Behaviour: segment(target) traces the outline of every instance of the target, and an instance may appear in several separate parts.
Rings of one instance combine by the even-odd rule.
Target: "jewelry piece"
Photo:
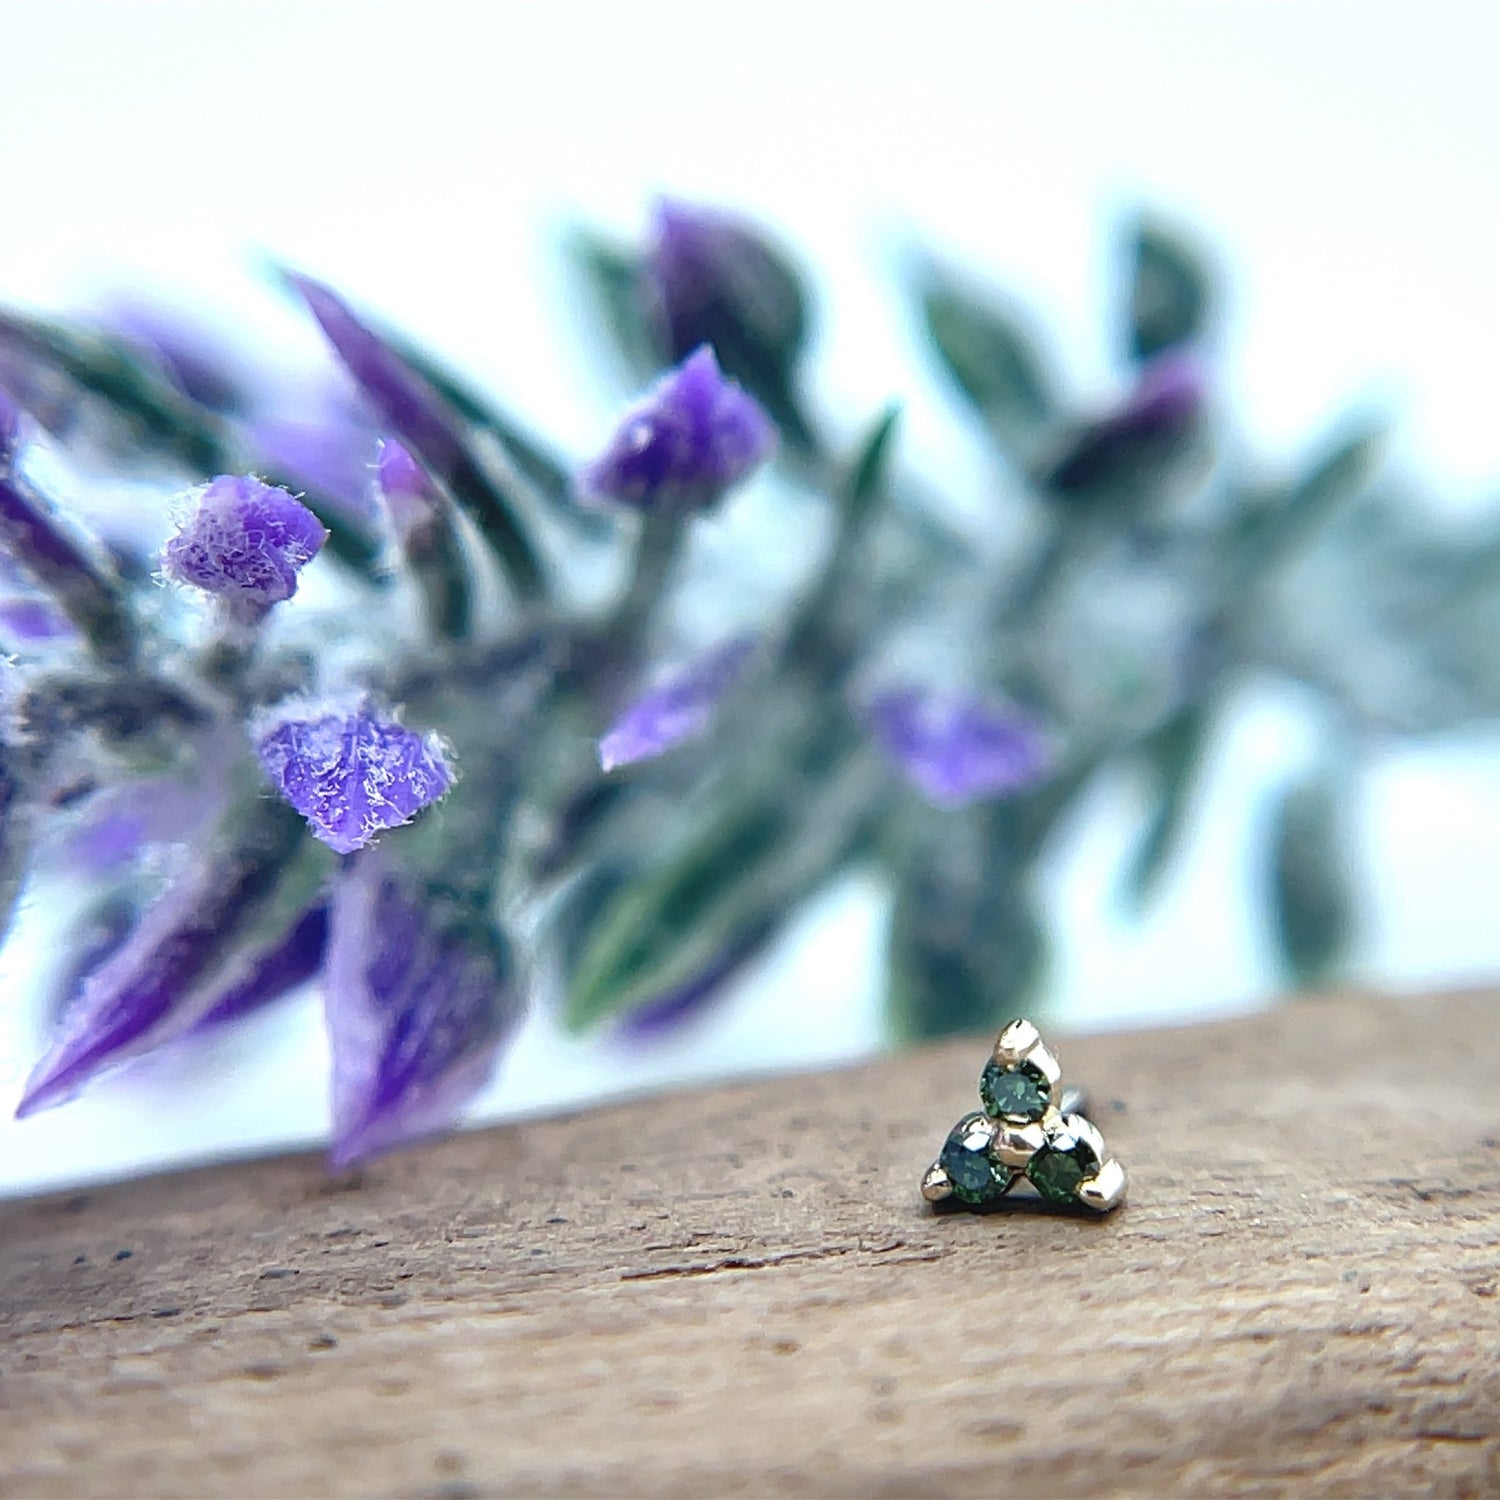
[[[1078,1204],[1103,1214],[1123,1202],[1128,1184],[1122,1164],[1108,1152],[1098,1128],[1086,1117],[1084,1096],[1078,1090],[1062,1088],[1059,1064],[1030,1021],[1016,1019],[1001,1032],[978,1084],[983,1111],[966,1115],[951,1131],[939,1156],[922,1178],[922,1196],[933,1204],[951,1199],[970,1208],[986,1208],[1000,1201],[1024,1176],[1044,1200],[1060,1204]]]

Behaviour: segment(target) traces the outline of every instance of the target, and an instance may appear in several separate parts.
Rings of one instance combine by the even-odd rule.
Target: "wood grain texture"
[[[235,1164],[0,1207],[0,1496],[650,1496],[1495,1495],[1500,1484],[1500,999],[1480,994],[1411,1002],[1340,998],[1217,1025],[1076,1039],[1059,1047],[1066,1076],[1094,1088],[1097,1119],[1133,1174],[1131,1202],[1103,1222],[1025,1211],[985,1216],[935,1215],[918,1200],[917,1181],[949,1126],[973,1104],[983,1039],[837,1072],[686,1093],[464,1136],[332,1181],[314,1156]]]

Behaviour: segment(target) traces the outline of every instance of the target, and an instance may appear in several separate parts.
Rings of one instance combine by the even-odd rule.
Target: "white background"
[[[1500,28],[1494,4],[1175,3],[1065,4],[317,4],[307,3],[0,3],[0,300],[60,308],[117,284],[144,284],[235,315],[267,343],[299,350],[309,340],[257,281],[254,259],[266,250],[322,276],[426,338],[576,453],[597,438],[604,409],[552,251],[557,227],[580,215],[632,234],[656,191],[740,205],[774,224],[817,271],[824,302],[814,357],[818,397],[852,425],[894,394],[910,405],[903,457],[960,487],[978,471],[967,438],[936,400],[891,285],[896,254],[913,234],[984,267],[1050,321],[1081,397],[1108,400],[1118,378],[1107,338],[1113,224],[1139,200],[1190,223],[1222,254],[1232,291],[1222,336],[1224,398],[1271,461],[1289,460],[1351,404],[1398,412],[1396,456],[1445,507],[1481,506],[1500,471],[1499,107],[1492,77]],[[1129,789],[1101,788],[1090,832],[1049,877],[1066,937],[1051,984],[1076,1023],[1110,1025],[1260,1003],[1277,982],[1245,892],[1260,788],[1299,755],[1305,726],[1293,699],[1247,704],[1223,748],[1198,834],[1161,907],[1140,929],[1121,924],[1111,908],[1112,879],[1133,827]],[[854,1057],[878,1044],[878,894],[856,882],[832,895],[715,1022],[651,1055],[568,1043],[533,1023],[480,1113],[551,1108],[669,1079]],[[278,1141],[315,1139],[325,1126],[325,1057],[312,1002],[257,1023],[215,1055],[167,1059],[58,1112],[0,1130],[0,1189],[28,1186]],[[1364,840],[1371,898],[1357,975],[1389,986],[1458,981],[1500,971],[1500,930],[1491,915],[1500,851],[1494,743],[1474,740],[1381,761],[1366,793]],[[33,910],[0,965],[0,1109],[13,1102],[36,1046],[18,1007],[44,928]]]

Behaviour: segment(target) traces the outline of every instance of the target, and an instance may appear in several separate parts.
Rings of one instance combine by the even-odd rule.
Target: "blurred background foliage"
[[[621,666],[688,658],[723,627],[712,596],[762,640],[762,658],[721,704],[709,733],[663,758],[604,775],[594,755],[599,726],[563,710],[534,720],[502,886],[522,906],[567,1025],[662,1029],[709,1006],[828,884],[854,868],[875,872],[894,897],[885,961],[889,1031],[904,1040],[986,1028],[1046,1007],[1049,953],[1088,936],[1062,926],[1040,897],[1038,871],[1059,839],[1082,837],[1076,814],[1098,779],[1125,769],[1146,791],[1146,811],[1117,879],[1122,910],[1147,912],[1192,828],[1202,776],[1238,694],[1266,679],[1295,684],[1315,701],[1321,743],[1304,770],[1267,790],[1252,898],[1280,953],[1289,988],[1336,981],[1363,911],[1354,811],[1363,767],[1381,748],[1493,720],[1500,711],[1500,668],[1484,645],[1500,604],[1500,530],[1438,516],[1382,468],[1383,423],[1353,410],[1292,466],[1259,460],[1236,425],[1216,378],[1223,273],[1193,233],[1144,210],[1119,227],[1111,327],[1120,393],[1101,410],[1069,390],[1057,341],[1018,299],[936,254],[909,248],[896,288],[921,339],[912,353],[987,446],[991,493],[957,506],[903,459],[899,399],[852,425],[816,408],[806,365],[819,302],[816,278],[758,224],[665,203],[654,241],[627,244],[576,226],[563,253],[622,400],[704,342],[774,418],[783,436],[776,481],[732,502],[767,507],[770,523],[696,601],[673,596],[671,571],[635,543],[635,615],[617,613],[594,648]],[[228,343],[161,319],[0,314],[0,380],[58,442],[99,467],[190,482],[245,466],[301,492],[332,531],[331,552],[352,584],[377,593],[389,584],[363,475],[376,426],[339,391],[323,407],[268,421]],[[583,611],[617,573],[630,525],[576,506],[573,461],[404,331],[384,330],[393,350],[463,421],[476,459],[460,501],[513,573],[539,548],[556,558],[557,610]],[[896,775],[860,721],[871,692],[891,685],[1014,705],[1044,726],[1053,752],[1048,773],[1030,786],[958,807],[937,806]],[[785,547],[807,553],[789,588],[757,585],[757,572],[786,572]],[[150,570],[122,530],[110,539],[126,576]],[[661,233],[675,214],[693,234]],[[403,696],[422,700],[417,667]]]
[[[1114,410],[1088,411],[1060,382],[1058,350],[1017,300],[926,254],[911,255],[903,287],[925,336],[921,353],[990,447],[994,461],[993,523],[980,535],[949,529],[951,510],[899,469],[891,478],[865,562],[877,575],[844,623],[858,650],[836,668],[844,680],[900,638],[930,634],[922,659],[939,677],[1025,705],[1054,729],[1061,752],[1053,774],[1031,789],[979,806],[948,812],[877,783],[862,837],[831,851],[820,872],[826,880],[845,858],[877,862],[895,890],[887,958],[889,1022],[897,1035],[917,1038],[984,1028],[1043,1005],[1049,948],[1087,936],[1058,930],[1038,902],[1035,869],[1096,777],[1125,764],[1149,787],[1150,809],[1119,879],[1119,902],[1134,913],[1149,906],[1187,832],[1195,787],[1232,697],[1251,674],[1285,676],[1315,690],[1327,725],[1315,768],[1272,792],[1257,897],[1292,986],[1319,984],[1337,975],[1360,909],[1349,817],[1363,758],[1387,738],[1430,735],[1492,717],[1500,697],[1473,628],[1496,597],[1481,558],[1495,537],[1442,524],[1381,478],[1382,425],[1352,412],[1287,476],[1255,462],[1216,395],[1213,344],[1221,275],[1194,236],[1144,213],[1121,231],[1114,328],[1125,391]],[[809,409],[798,377],[812,296],[803,273],[766,244],[744,278],[675,342],[650,326],[649,265],[634,249],[580,231],[569,248],[611,341],[626,384],[646,378],[703,336],[714,338],[725,365],[784,423],[792,481],[826,497],[839,458],[821,415]],[[739,884],[759,895],[754,931],[767,934],[808,883],[781,879],[781,848],[739,868]],[[779,784],[776,796],[798,803],[797,829],[817,820],[830,792],[807,773]],[[682,853],[669,847],[652,864],[668,880]],[[955,633],[950,602],[958,597],[970,616]]]
[[[1500,14],[1483,0],[1395,8],[1306,0],[1292,14],[1160,0],[1113,8],[997,3],[921,13],[889,0],[845,10],[764,3],[752,15],[680,0],[534,5],[448,0],[362,12],[299,0],[68,0],[7,15],[10,76],[0,98],[10,217],[0,244],[0,299],[25,309],[4,360],[35,381],[33,415],[76,416],[71,432],[29,445],[38,484],[102,535],[118,569],[141,565],[140,516],[222,462],[252,462],[311,496],[337,531],[297,598],[326,652],[349,659],[348,629],[396,619],[400,589],[381,583],[368,503],[368,428],[305,313],[252,274],[267,252],[332,284],[422,365],[526,491],[527,521],[586,613],[621,583],[630,527],[572,504],[572,468],[666,350],[628,296],[651,252],[641,206],[659,191],[750,208],[800,292],[757,311],[752,327],[796,329],[793,367],[763,371],[793,402],[783,460],[695,530],[669,610],[651,621],[648,662],[689,659],[702,641],[771,629],[764,670],[831,544],[860,455],[879,458],[854,577],[879,577],[879,639],[860,651],[875,681],[1001,691],[1044,714],[1061,767],[1050,791],[942,813],[854,739],[859,774],[879,778],[878,816],[842,858],[810,849],[799,921],[778,920],[788,893],[748,882],[696,929],[716,956],[632,1023],[600,1017],[584,1037],[564,1029],[563,972],[608,976],[621,893],[699,818],[748,794],[712,769],[743,723],[770,745],[754,672],[707,738],[608,778],[597,777],[591,713],[557,725],[525,799],[516,886],[538,892],[538,1006],[475,1114],[496,1119],[732,1073],[845,1063],[881,1045],[976,919],[960,899],[992,883],[1014,902],[983,928],[1001,995],[1026,971],[1059,1025],[1090,1027],[1203,1016],[1265,1003],[1304,974],[1410,990],[1488,981],[1500,964],[1485,897],[1500,874],[1500,799],[1487,641],[1499,463],[1487,358],[1500,324],[1500,224],[1477,185],[1494,179],[1500,105],[1490,79]],[[0,1134],[0,1193],[327,1135],[329,1047],[314,992]],[[1062,465],[1068,438],[1128,405],[1142,366],[1187,344],[1201,374],[1202,416],[1177,475],[1126,518],[1086,501],[1104,440]],[[49,888],[26,897],[0,961],[0,1089],[7,1116],[42,1045],[43,983],[59,992],[130,924],[130,900],[71,930],[79,893]],[[1193,636],[1235,507],[1246,533],[1387,411],[1393,428],[1355,495],[1309,497],[1307,525],[1243,591],[1234,618]],[[1134,299],[1134,247],[1148,229],[1182,250],[1202,281],[1196,334]],[[77,680],[36,705],[63,726],[120,706]],[[5,575],[0,612],[36,641],[59,620]],[[1083,725],[1128,723],[1138,742],[1088,771]],[[70,360],[130,398],[84,406]],[[873,603],[834,579],[849,632],[865,630]],[[16,344],[46,330],[69,337],[46,361]],[[158,754],[192,730],[165,701]],[[802,806],[809,772],[798,768],[775,812]],[[449,621],[494,601],[450,596]],[[795,693],[778,732],[800,742]],[[579,876],[578,841],[601,851]]]

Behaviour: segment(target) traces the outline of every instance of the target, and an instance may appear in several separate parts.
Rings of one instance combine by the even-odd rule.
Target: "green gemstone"
[[[1099,1165],[1092,1151],[1082,1142],[1068,1151],[1044,1147],[1034,1155],[1025,1168],[1026,1174],[1042,1196],[1053,1202],[1075,1202],[1078,1184],[1095,1173]]]
[[[1025,1120],[1038,1120],[1045,1113],[1050,1099],[1050,1088],[1045,1078],[1025,1064],[1014,1070],[1006,1070],[993,1060],[983,1070],[979,1087],[981,1099],[988,1114],[992,1116]]]
[[[982,1205],[996,1201],[1006,1193],[1012,1179],[1009,1172],[992,1161],[986,1150],[973,1150],[966,1142],[970,1137],[961,1124],[952,1132],[945,1143],[939,1158],[939,1164],[949,1177],[954,1198],[971,1205]]]

